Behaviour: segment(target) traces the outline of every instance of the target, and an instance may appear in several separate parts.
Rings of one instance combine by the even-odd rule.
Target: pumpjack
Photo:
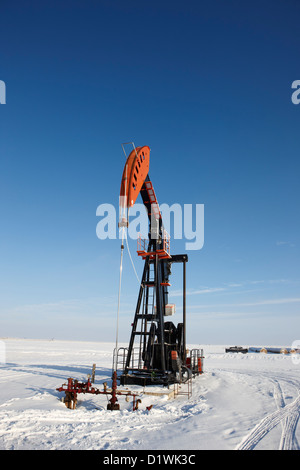
[[[202,350],[194,349],[187,355],[186,344],[186,264],[188,260],[187,254],[170,255],[170,238],[165,229],[153,185],[149,175],[150,150],[148,146],[137,147],[133,148],[126,161],[123,172],[120,191],[120,211],[119,228],[128,227],[128,211],[135,203],[140,194],[148,216],[149,226],[148,239],[138,239],[137,254],[144,260],[144,265],[129,344],[128,348],[119,348],[114,350],[114,361],[117,365],[118,373],[118,379],[122,385],[133,384],[143,385],[160,384],[167,386],[174,383],[183,383],[189,380],[193,375],[202,373],[203,365],[203,359]],[[169,279],[173,264],[183,264],[183,307],[182,321],[176,325],[169,319],[175,312],[175,304],[168,304],[168,289],[170,285]]]
[[[149,225],[148,239],[143,240],[139,237],[137,253],[144,261],[144,266],[130,339],[128,348],[118,348],[116,343],[113,360],[114,364],[112,378],[112,385],[109,389],[105,381],[101,390],[93,386],[94,379],[89,376],[87,382],[80,382],[71,378],[56,391],[65,392],[65,405],[72,410],[76,408],[78,394],[111,395],[107,405],[107,410],[120,410],[117,396],[123,395],[127,398],[133,396],[133,411],[137,410],[141,399],[136,399],[137,393],[127,389],[123,390],[118,389],[117,379],[123,385],[131,384],[146,385],[163,385],[178,384],[186,382],[190,383],[191,377],[203,373],[203,349],[193,349],[188,353],[186,349],[186,265],[188,258],[187,254],[175,255],[170,255],[170,238],[163,226],[162,217],[149,174],[150,148],[146,146],[133,148],[126,161],[121,182],[120,199],[120,218],[119,225],[124,231],[128,225],[128,212],[140,193],[148,215]],[[168,291],[171,268],[174,263],[181,263],[183,267],[183,319],[177,325],[165,319],[175,313],[175,304],[168,304]],[[124,248],[122,236],[121,255]],[[92,377],[96,374],[94,363]]]

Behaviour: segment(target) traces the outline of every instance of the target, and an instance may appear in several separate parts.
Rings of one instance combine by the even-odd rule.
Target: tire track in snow
[[[252,430],[242,441],[236,448],[236,450],[251,450],[275,427],[280,423],[282,428],[281,436],[278,450],[300,450],[300,447],[296,435],[296,430],[300,414],[300,398],[299,381],[289,377],[280,376],[280,381],[294,386],[297,390],[298,396],[293,402],[286,406],[282,389],[278,379],[267,374],[259,374],[261,378],[269,380],[273,383],[274,387],[273,396],[278,410],[270,414],[261,421]],[[243,371],[238,371],[243,375],[246,373]],[[245,374],[250,376],[252,374]]]
[[[237,447],[236,450],[253,450],[259,442],[276,426],[285,419],[283,426],[279,449],[292,450],[295,443],[295,431],[299,417],[300,407],[300,394],[292,403],[278,409],[264,418],[246,437]]]
[[[298,409],[298,413],[294,413],[286,418],[285,421],[279,447],[279,450],[299,450],[299,445],[296,438],[295,433],[299,417],[299,411]]]
[[[290,415],[290,414],[285,418],[281,422],[282,428],[282,432],[278,451],[279,450],[299,450],[299,445],[295,434],[298,421],[299,417],[299,412],[296,411]],[[282,389],[277,379],[272,379],[274,386],[274,396],[278,409],[280,409],[286,406],[283,396]]]

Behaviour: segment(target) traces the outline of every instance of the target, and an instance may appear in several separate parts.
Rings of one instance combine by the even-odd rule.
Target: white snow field
[[[249,449],[262,450],[299,449],[300,433],[298,422],[300,407],[300,355],[249,353],[225,353],[225,346],[203,345],[189,345],[204,348],[204,374],[193,379],[191,396],[182,395],[169,399],[167,395],[157,396],[144,394],[152,387],[130,386],[130,389],[141,392],[141,403],[137,411],[132,411],[132,402],[126,402],[125,397],[118,397],[121,411],[106,411],[108,396],[103,395],[79,394],[76,410],[68,409],[61,399],[65,393],[56,391],[70,377],[85,382],[95,362],[96,366],[95,387],[102,389],[106,380],[110,385],[111,375],[113,343],[78,342],[53,340],[1,339],[2,353],[0,359],[0,450],[7,450],[167,450],[230,450]],[[184,385],[180,391],[186,391]]]

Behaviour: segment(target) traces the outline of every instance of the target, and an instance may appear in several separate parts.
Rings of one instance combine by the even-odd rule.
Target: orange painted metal
[[[150,149],[147,145],[142,147],[138,147],[132,150],[126,161],[122,177],[120,193],[120,197],[125,198],[125,206],[129,208],[133,206],[138,196],[149,171],[150,155]]]
[[[155,193],[153,186],[151,181],[147,181],[145,184],[149,200],[148,202],[151,204],[151,211],[155,218],[157,219],[161,218],[161,215],[159,207]]]
[[[163,248],[155,251],[148,252],[147,250],[148,240],[143,238],[139,234],[137,241],[137,254],[143,258],[141,259],[146,259],[147,256],[149,256],[149,259],[154,259],[157,254],[159,259],[167,259],[171,258],[170,251],[170,236],[166,233],[168,232],[164,231]]]

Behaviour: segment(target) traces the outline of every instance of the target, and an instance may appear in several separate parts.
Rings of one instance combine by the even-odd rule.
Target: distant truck
[[[231,346],[233,347],[229,347],[225,349],[225,352],[228,353],[242,353],[244,354],[248,352],[248,348],[245,348],[241,346]]]

